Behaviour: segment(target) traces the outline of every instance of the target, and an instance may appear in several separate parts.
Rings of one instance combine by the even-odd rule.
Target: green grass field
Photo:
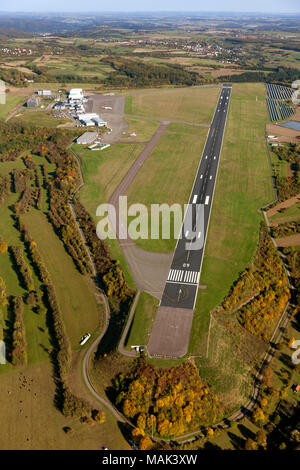
[[[95,217],[98,205],[107,202],[135,160],[143,149],[142,145],[126,144],[119,144],[100,151],[90,151],[85,147],[77,144],[72,146],[72,149],[79,158],[85,182],[84,186],[80,191],[80,199],[92,216]]]
[[[100,151],[91,151],[80,145],[73,145],[72,149],[79,158],[85,182],[84,186],[80,191],[80,200],[96,221],[96,210],[99,204],[107,203],[112,194],[142,150],[144,146],[131,144],[119,144]],[[134,289],[135,284],[122,251],[116,239],[106,240],[114,258],[119,260],[123,269],[129,286]]]
[[[10,173],[13,169],[24,169],[26,168],[24,164],[22,158],[21,160],[20,158],[15,161],[1,162],[0,167],[0,174],[2,175],[6,175]]]
[[[51,225],[44,214],[36,210],[32,210],[22,217],[32,237],[37,243],[38,248],[45,263],[50,273],[54,286],[68,336],[73,348],[77,348],[79,341],[83,334],[88,332],[93,333],[100,325],[103,313],[102,308],[97,304],[92,287],[87,278],[81,275],[77,270],[72,260],[65,250],[63,244],[55,234]]]
[[[127,96],[125,108],[127,114],[137,115],[190,122],[195,123],[203,123],[210,124],[215,108],[220,91],[220,87],[202,87],[198,88],[190,88],[154,90],[137,93],[131,96]]]
[[[145,119],[139,119],[128,117],[126,119],[129,124],[129,129],[126,135],[123,136],[122,139],[130,141],[136,141],[145,142],[150,140],[153,135],[159,127],[159,122],[151,120]],[[133,132],[137,136],[130,136]]]
[[[142,292],[139,298],[132,321],[130,328],[128,332],[128,336],[125,341],[125,345],[129,350],[131,345],[146,345],[148,342],[152,328],[153,323],[159,304],[159,300],[146,292]]]
[[[111,449],[130,449],[122,434],[116,421],[110,413],[106,412],[106,422],[100,425],[96,423],[94,427],[80,423],[79,418],[66,418],[54,407],[53,400],[55,392],[55,388],[52,376],[52,368],[48,361],[41,364],[29,367],[21,372],[16,371],[1,375],[1,402],[0,417],[2,429],[0,440],[0,450],[89,450],[99,450],[103,445]],[[66,425],[73,429],[74,434],[66,434],[63,429]],[[26,378],[26,386],[22,386],[24,378]]]
[[[145,204],[149,209],[151,204],[159,204],[166,203],[170,205],[177,203],[182,205],[188,202],[190,193],[202,153],[208,129],[180,124],[170,124],[165,132],[141,169],[128,191],[128,206],[134,203],[140,203]],[[169,239],[140,239],[136,240],[136,244],[141,247],[150,251],[165,252],[173,251],[178,233]]]
[[[26,100],[26,96],[16,96],[13,94],[6,93],[6,103],[4,104],[0,104],[0,120],[1,120],[5,119],[12,110]]]
[[[64,123],[71,122],[67,119],[63,118],[57,118],[53,117],[52,113],[48,111],[43,111],[37,110],[39,111],[27,111],[23,113],[19,116],[15,116],[12,120],[12,122],[20,122],[37,126],[52,127],[56,127],[61,124],[66,124]]]

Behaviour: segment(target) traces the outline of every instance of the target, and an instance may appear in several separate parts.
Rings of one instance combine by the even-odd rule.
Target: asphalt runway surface
[[[166,307],[194,309],[196,300],[206,239],[219,163],[220,156],[232,88],[232,85],[223,85],[209,132],[196,176],[179,238],[176,247],[160,305]]]

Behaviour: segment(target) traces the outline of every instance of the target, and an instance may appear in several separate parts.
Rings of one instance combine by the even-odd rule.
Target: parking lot
[[[108,122],[108,126],[111,130],[106,133],[103,137],[103,143],[113,144],[119,141],[122,136],[123,132],[127,132],[129,127],[128,122],[124,119],[125,107],[125,96],[119,96],[103,94],[96,94],[88,96],[88,100],[85,104],[86,112],[90,113],[91,112],[99,114],[102,119]],[[111,110],[102,108],[102,106],[109,107],[113,108]]]

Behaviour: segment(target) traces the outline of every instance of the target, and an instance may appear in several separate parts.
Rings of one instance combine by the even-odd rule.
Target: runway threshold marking
[[[171,269],[169,272],[167,282],[177,283],[190,284],[198,284],[200,276],[200,272],[198,271],[188,271],[175,269]]]

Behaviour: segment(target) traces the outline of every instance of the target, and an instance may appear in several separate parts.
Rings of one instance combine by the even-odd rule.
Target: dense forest
[[[283,248],[283,252],[286,257],[286,261],[292,276],[295,289],[293,293],[296,298],[296,304],[299,310],[300,302],[300,251],[297,250],[297,247],[286,247],[288,248]],[[300,318],[299,320],[299,328],[300,326]]]
[[[269,70],[255,71],[250,71],[235,75],[224,75],[219,77],[219,81],[240,82],[266,82],[277,84],[281,84],[289,86],[291,85],[291,83],[299,78],[299,70],[294,68],[280,66],[275,70],[270,72]]]
[[[127,59],[113,57],[104,59],[101,61],[113,67],[116,71],[109,74],[105,81],[108,84],[114,86],[138,87],[164,85],[180,85],[191,86],[201,82],[198,73],[186,71],[183,67],[176,65],[155,65]]]
[[[139,358],[135,367],[127,374],[120,373],[113,381],[113,387],[116,405],[132,423],[136,426],[133,432],[133,437],[140,441],[144,435],[154,433],[163,437],[172,437],[216,422],[222,415],[222,408],[208,386],[199,375],[199,370],[189,361],[175,367],[160,369],[151,365],[143,358]]]

